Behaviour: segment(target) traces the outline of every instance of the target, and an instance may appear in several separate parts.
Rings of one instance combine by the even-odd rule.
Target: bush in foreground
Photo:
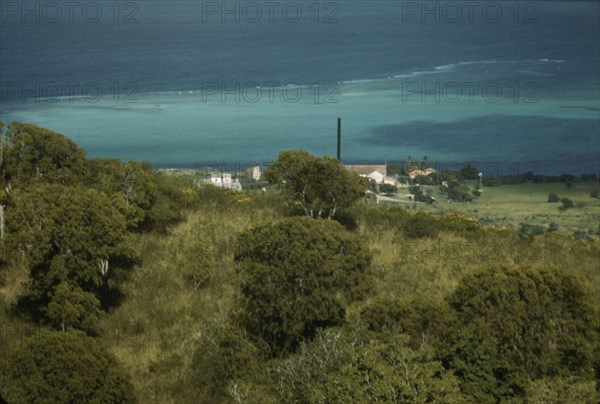
[[[115,360],[100,343],[79,333],[63,333],[43,331],[41,333],[26,340],[23,345],[9,355],[4,366],[1,389],[5,399],[11,403],[85,403],[132,403],[136,401],[129,379]]]
[[[363,296],[368,287],[368,269],[371,257],[358,238],[347,231],[338,222],[304,217],[287,218],[274,224],[259,227],[240,236],[238,250],[235,256],[242,277],[241,290],[239,300],[241,308],[240,320],[249,333],[263,340],[275,354],[293,351],[302,340],[311,338],[319,328],[342,324],[345,316],[345,307],[349,302]]]
[[[456,313],[460,326],[456,330],[449,363],[461,381],[461,389],[476,402],[500,401],[523,396],[530,380],[535,380],[556,375],[572,375],[585,379],[592,376],[595,351],[598,345],[598,315],[592,295],[585,288],[580,279],[562,270],[540,269],[529,267],[492,267],[466,277],[461,282],[448,301]]]

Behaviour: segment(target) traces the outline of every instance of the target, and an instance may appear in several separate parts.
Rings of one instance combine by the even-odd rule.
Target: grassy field
[[[438,202],[434,205],[417,204],[418,209],[439,213],[456,212],[475,217],[483,224],[490,226],[503,227],[518,230],[521,222],[546,228],[552,223],[557,223],[559,233],[580,237],[584,235],[597,236],[600,224],[600,199],[590,197],[591,190],[598,189],[599,183],[576,183],[569,189],[562,183],[505,185],[492,187],[485,187],[481,196],[472,202],[466,203],[447,202],[444,194],[440,192],[438,186],[426,187],[432,189],[432,194]],[[575,203],[574,207],[564,211],[559,210],[560,203],[547,203],[548,195],[552,192],[563,198],[569,198]],[[398,193],[398,200],[408,202],[404,195],[408,193],[407,188],[401,188]],[[472,190],[475,186],[474,182],[468,185]]]

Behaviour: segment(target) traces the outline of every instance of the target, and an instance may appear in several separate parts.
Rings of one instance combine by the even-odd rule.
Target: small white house
[[[375,181],[378,185],[379,184],[383,183],[385,176],[385,175],[376,170],[366,175],[366,177],[370,179]]]
[[[386,165],[345,165],[346,169],[353,172],[358,174],[363,177],[365,177],[374,181],[378,184],[386,183],[387,184],[395,185],[395,182],[393,178],[387,176],[387,170]]]
[[[232,178],[232,173],[212,173],[209,179],[205,180],[205,182],[218,187],[240,191],[242,190],[241,184],[238,179]]]

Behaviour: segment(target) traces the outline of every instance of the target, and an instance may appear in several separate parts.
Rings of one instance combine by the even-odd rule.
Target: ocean
[[[260,1],[1,1],[0,6],[0,120],[30,122],[67,135],[84,148],[89,156],[148,161],[158,167],[200,167],[204,164],[231,166],[269,163],[284,149],[303,149],[318,155],[336,155],[336,118],[342,117],[342,160],[346,163],[381,163],[425,156],[440,167],[473,163],[485,173],[533,171],[548,174],[600,173],[600,2],[596,1]]]

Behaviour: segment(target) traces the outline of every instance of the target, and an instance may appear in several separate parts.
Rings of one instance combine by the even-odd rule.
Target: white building
[[[396,185],[396,182],[394,178],[387,176],[387,169],[386,165],[345,165],[346,168],[351,171],[374,181],[378,184],[385,184]]]
[[[238,179],[232,178],[232,173],[212,173],[209,178],[203,182],[219,187],[228,189],[232,189],[237,191],[241,191],[242,189],[241,185]]]

